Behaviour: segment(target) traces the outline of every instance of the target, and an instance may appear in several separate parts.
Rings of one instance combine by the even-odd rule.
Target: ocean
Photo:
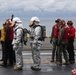
[[[50,36],[51,35],[52,27],[55,23],[55,21],[53,20],[41,20],[41,25],[46,26],[46,36]],[[22,22],[24,28],[28,28],[26,29],[30,30],[29,24],[29,20],[22,20],[23,24]],[[76,27],[76,21],[74,19],[73,22],[75,29]],[[2,27],[3,21],[0,21],[0,29]],[[67,23],[67,20],[66,21]]]

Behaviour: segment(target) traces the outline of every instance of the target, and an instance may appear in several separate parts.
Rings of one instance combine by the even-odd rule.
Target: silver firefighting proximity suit
[[[33,67],[38,68],[40,67],[41,60],[40,55],[40,50],[42,43],[40,39],[39,41],[39,39],[41,35],[41,27],[39,26],[38,25],[35,29],[34,26],[32,26],[31,29],[30,35],[31,39],[30,44],[31,42],[30,46],[31,44],[32,53],[33,63],[34,61]]]
[[[12,43],[13,45],[13,49],[15,50],[16,62],[16,66],[18,67],[22,67],[23,66],[23,62],[22,53],[23,44],[21,40],[23,32],[22,27],[22,23],[17,23],[14,28],[14,38]]]

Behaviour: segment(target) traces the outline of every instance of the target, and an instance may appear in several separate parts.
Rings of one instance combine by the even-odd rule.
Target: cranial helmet
[[[14,20],[13,21],[18,23],[19,22],[23,22],[19,19],[21,18],[16,17],[12,19]]]
[[[30,26],[33,26],[34,23],[36,25],[40,23],[40,19],[37,17],[32,17],[30,20]]]
[[[54,21],[57,22],[61,21],[60,20],[60,18],[58,18]]]
[[[70,20],[68,20],[67,25],[73,25],[73,22]]]
[[[22,20],[21,22],[20,18],[16,17],[14,17],[12,23],[11,27],[12,25],[13,27],[17,25],[22,24]]]
[[[39,18],[37,17],[32,17],[30,21],[33,21],[40,22]]]

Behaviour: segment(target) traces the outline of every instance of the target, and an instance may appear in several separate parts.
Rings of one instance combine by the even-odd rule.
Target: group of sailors
[[[52,54],[52,58],[51,62],[55,62],[55,61],[59,63],[59,65],[65,64],[64,65],[74,64],[75,63],[75,59],[74,46],[75,30],[74,25],[73,27],[73,22],[70,20],[67,21],[67,24],[65,21],[58,18],[58,19],[55,20],[55,23],[57,23],[53,26],[52,31],[50,42],[51,44],[52,42],[53,47]],[[65,60],[65,61],[63,64],[62,57],[62,52]],[[56,56],[56,61],[55,58],[55,54]]]
[[[0,32],[1,32],[0,39],[2,47],[2,61],[3,61],[1,65],[0,63],[0,66],[6,67],[10,66],[13,67],[14,70],[22,70],[23,64],[22,50],[23,46],[23,42],[22,37],[23,33],[23,29],[22,20],[21,22],[20,18],[16,17],[13,17],[13,15],[11,20],[9,19],[8,19],[3,23],[3,27]],[[60,19],[56,19],[55,22],[56,24],[53,26],[52,31],[52,32],[50,40],[50,44],[51,42],[53,46],[52,53],[52,58],[51,62],[58,62],[59,65],[62,65],[63,64],[62,61],[62,52],[65,60],[65,63],[64,64],[67,65],[75,63],[74,50],[74,44],[73,46],[75,35],[75,28],[73,27],[73,23],[70,19],[67,23],[67,27],[66,24],[66,22],[65,21]],[[42,31],[40,25],[41,25],[40,23],[40,19],[37,17],[33,17],[30,19],[30,23],[29,27],[32,29],[29,31],[30,37],[30,45],[32,50],[32,54],[33,64],[31,67],[32,70],[41,70],[40,64],[41,64],[40,50],[41,48],[42,42],[41,37],[41,33]],[[55,53],[56,55],[56,60],[55,57]],[[69,58],[68,56],[69,54]]]

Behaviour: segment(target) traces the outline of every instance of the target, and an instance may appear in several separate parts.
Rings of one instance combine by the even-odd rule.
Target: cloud
[[[41,12],[42,11],[51,12],[64,11],[76,12],[75,8],[76,10],[75,4],[76,6],[76,0],[0,0],[0,12],[5,11],[16,10],[20,9],[18,10],[29,11],[37,11]]]

